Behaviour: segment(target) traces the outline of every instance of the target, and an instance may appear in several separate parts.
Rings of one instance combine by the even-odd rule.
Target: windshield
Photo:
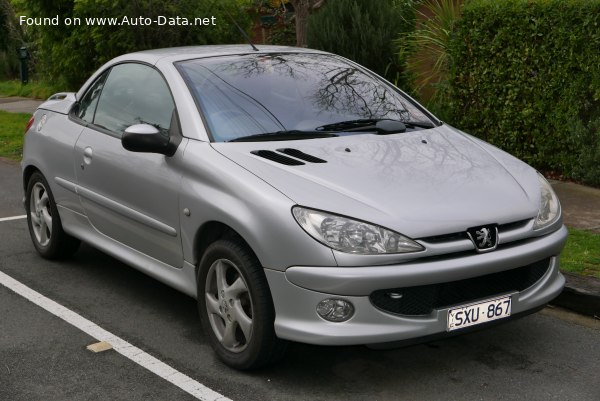
[[[421,110],[398,91],[370,74],[335,56],[309,53],[280,54],[229,56],[191,60],[178,63],[178,68],[184,77],[202,112],[214,141],[223,142],[256,135],[289,131],[313,131],[317,128],[346,121],[365,119],[387,119],[419,123],[425,126],[433,126],[432,121]]]

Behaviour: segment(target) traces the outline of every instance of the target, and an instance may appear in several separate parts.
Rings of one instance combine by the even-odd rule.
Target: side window
[[[108,74],[109,73],[105,72],[95,81],[85,94],[82,99],[79,103],[79,106],[75,114],[80,119],[89,123],[93,123],[94,115],[100,94],[101,94],[104,83]]]
[[[174,109],[174,103],[166,83],[162,77],[154,68],[140,64],[131,63],[117,65],[112,68],[106,80],[97,106],[93,123],[121,135],[126,128],[132,125],[144,123],[154,126],[166,135],[169,130]]]

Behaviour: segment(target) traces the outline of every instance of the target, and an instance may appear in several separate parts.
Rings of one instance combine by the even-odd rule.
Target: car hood
[[[344,215],[378,224],[415,238],[465,231],[469,227],[491,223],[503,224],[532,218],[537,215],[540,198],[539,184],[535,170],[519,160],[488,144],[446,125],[435,128],[386,136],[369,134],[291,141],[212,143],[214,149],[268,183],[299,205]],[[262,157],[253,152],[263,150],[276,151],[287,148],[297,150],[325,161],[320,163],[303,161],[304,165],[288,165]]]

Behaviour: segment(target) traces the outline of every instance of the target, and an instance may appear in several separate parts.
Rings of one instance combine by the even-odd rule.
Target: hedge
[[[594,185],[600,185],[600,0],[471,0],[464,5],[461,19],[456,23],[448,51],[451,61],[447,110],[450,121],[459,128],[466,130],[525,160],[540,170],[551,171]]]

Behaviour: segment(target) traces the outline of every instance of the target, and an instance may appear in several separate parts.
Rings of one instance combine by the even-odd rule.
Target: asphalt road
[[[276,366],[251,373],[241,373],[227,368],[216,359],[201,331],[194,300],[155,281],[85,244],[68,262],[46,262],[36,254],[29,238],[25,220],[0,221],[0,270],[38,292],[83,316],[201,383],[233,400],[473,400],[600,400],[600,329],[597,321],[547,311],[483,331],[433,343],[394,350],[376,351],[361,347],[320,347],[292,343],[286,359]],[[0,400],[193,400],[192,396],[112,350],[95,354],[85,349],[95,339],[0,285]],[[20,201],[22,195],[18,166],[0,162],[0,217],[24,214]]]

